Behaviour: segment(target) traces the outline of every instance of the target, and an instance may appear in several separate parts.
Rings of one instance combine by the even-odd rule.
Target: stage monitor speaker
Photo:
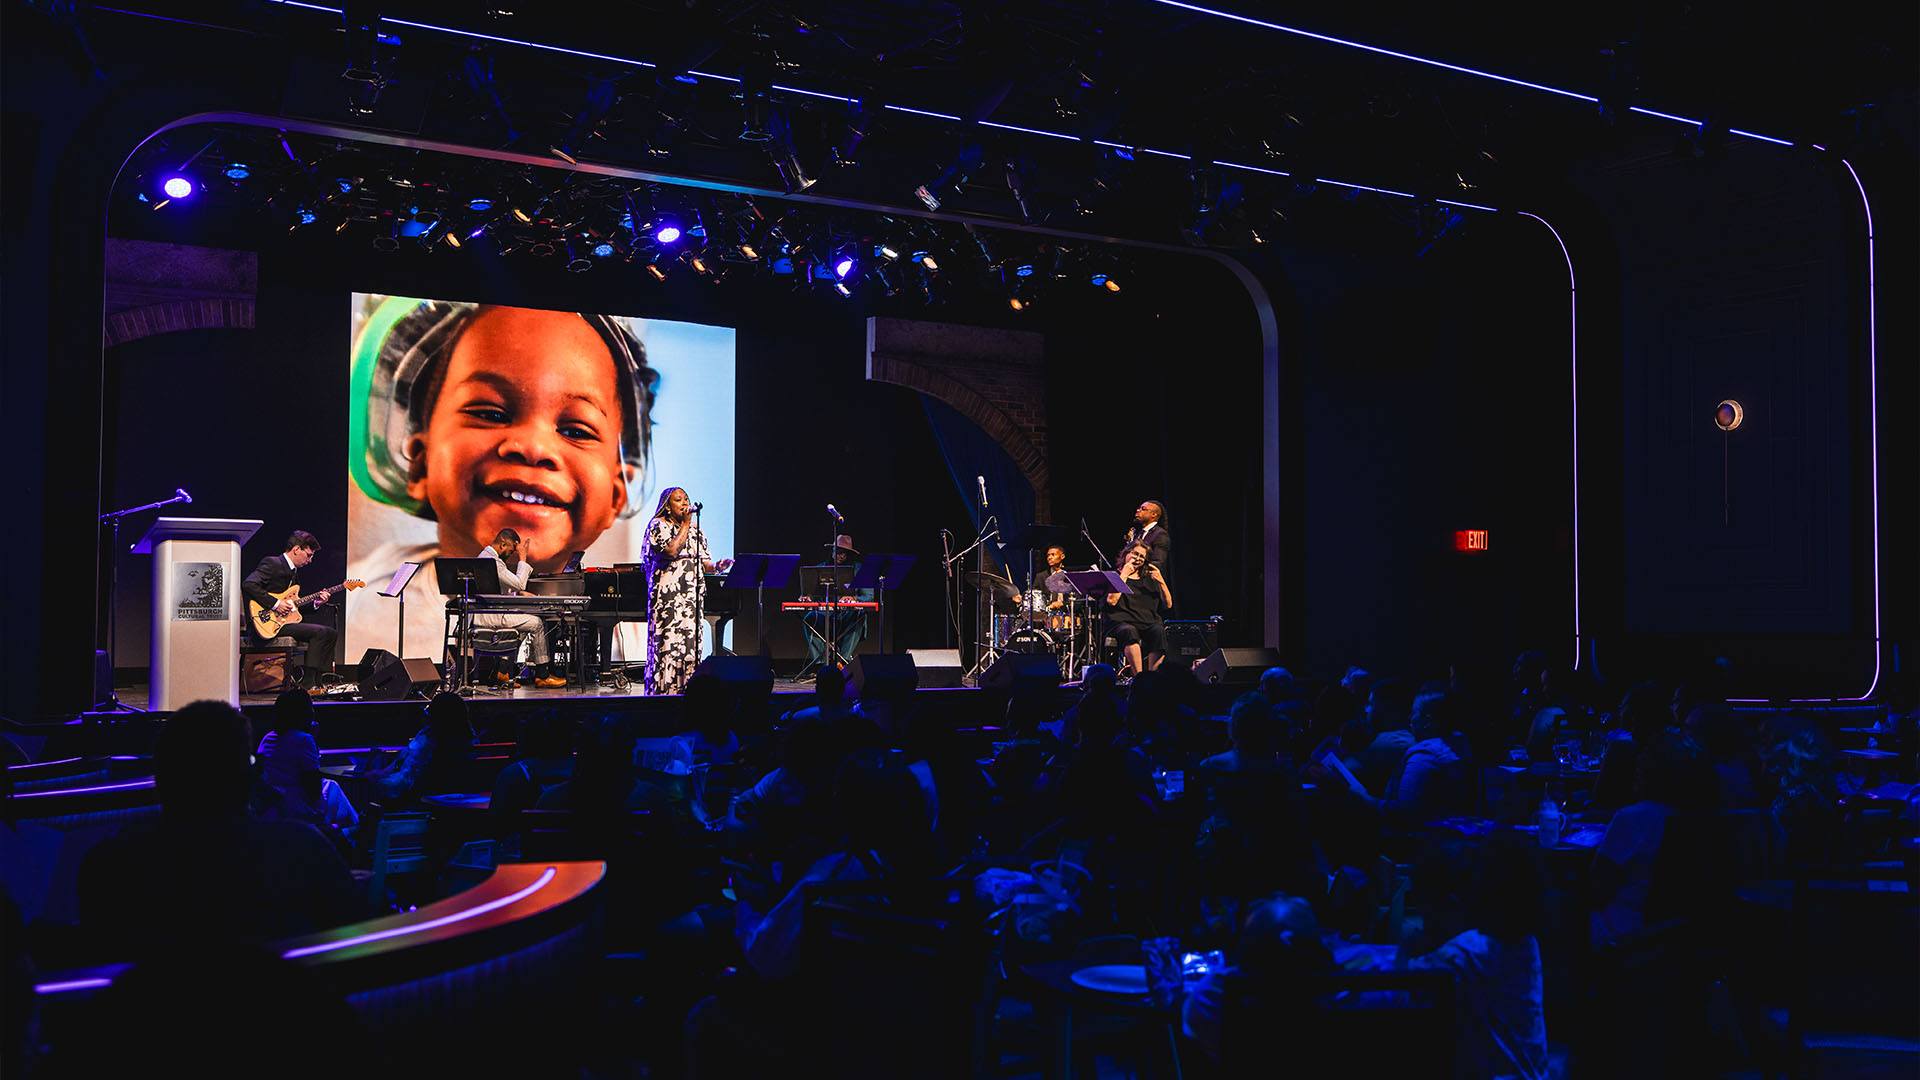
[[[377,701],[398,701],[416,697],[427,698],[435,692],[441,681],[440,674],[431,660],[424,658],[408,658],[393,661],[375,669],[370,680],[363,677],[359,683],[362,700]]]
[[[910,655],[873,653],[856,656],[847,669],[848,683],[856,697],[866,700],[909,695],[918,687],[915,657]]]
[[[750,655],[718,655],[706,658],[697,665],[694,675],[711,675],[737,693],[759,688],[761,693],[771,693],[774,680],[772,663],[765,657]]]
[[[962,684],[963,667],[958,649],[908,649],[907,653],[915,665],[918,688],[959,688]]]
[[[1199,682],[1206,685],[1256,685],[1262,673],[1269,667],[1282,666],[1278,650],[1263,648],[1217,648],[1193,669]]]
[[[1004,653],[980,676],[978,686],[984,689],[1022,691],[1057,686],[1062,678],[1057,658],[1048,653]]]
[[[389,651],[377,648],[370,648],[365,651],[355,670],[355,680],[364,687],[370,684],[377,673],[388,666],[398,662],[399,658]]]

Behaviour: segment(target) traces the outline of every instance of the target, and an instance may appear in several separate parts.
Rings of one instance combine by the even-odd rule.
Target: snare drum
[[[1046,613],[1043,625],[1048,632],[1056,636],[1062,636],[1080,631],[1082,623],[1081,615],[1066,607]]]

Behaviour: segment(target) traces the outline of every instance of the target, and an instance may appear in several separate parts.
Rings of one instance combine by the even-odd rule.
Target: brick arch
[[[1046,456],[1018,423],[980,393],[947,374],[909,359],[876,355],[870,358],[869,379],[902,386],[935,398],[950,406],[977,425],[1007,452],[1035,492],[1035,515],[1037,520],[1050,521],[1050,471]]]
[[[110,347],[157,334],[194,329],[253,329],[255,325],[255,301],[250,298],[222,298],[218,299],[186,299],[158,302],[112,312],[105,317],[104,344]]]

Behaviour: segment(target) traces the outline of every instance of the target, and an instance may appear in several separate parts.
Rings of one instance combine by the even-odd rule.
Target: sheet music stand
[[[404,658],[405,600],[404,591],[420,568],[422,564],[415,562],[403,562],[396,570],[387,585],[377,591],[377,595],[399,600],[396,653],[400,657]]]
[[[898,588],[915,564],[917,557],[910,554],[879,553],[865,555],[849,585],[853,589],[876,589],[878,624],[876,642],[880,652],[884,653],[886,641],[884,634],[886,597],[889,591]]]
[[[1109,570],[1069,571],[1064,573],[1071,588],[1070,596],[1079,598],[1088,608],[1085,623],[1091,644],[1096,644],[1097,624],[1091,613],[1095,599],[1102,599],[1109,593],[1131,594],[1133,590],[1116,572]],[[1077,639],[1078,630],[1070,630],[1069,654],[1076,662],[1080,656]],[[1070,662],[1066,677],[1070,680],[1076,676],[1075,664]]]
[[[498,573],[499,563],[491,558],[454,558],[440,557],[435,560],[436,580],[441,595],[460,599],[457,627],[457,646],[455,687],[465,687],[470,683],[471,667],[473,597],[477,595],[498,594],[501,590]]]
[[[786,586],[801,561],[801,556],[797,554],[742,553],[734,555],[734,563],[721,583],[723,587],[738,589],[753,588],[756,592],[756,631],[758,655],[767,656],[764,610],[764,593],[767,588],[781,589]]]

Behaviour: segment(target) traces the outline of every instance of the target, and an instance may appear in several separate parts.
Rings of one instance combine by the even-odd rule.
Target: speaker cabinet
[[[1057,658],[1050,654],[1005,653],[979,677],[979,687],[985,689],[1020,691],[1053,687],[1059,685],[1061,673]]]
[[[1261,675],[1268,667],[1282,666],[1278,650],[1262,648],[1218,648],[1193,667],[1198,681],[1206,685],[1256,685]]]
[[[362,700],[393,701],[430,697],[441,682],[440,674],[432,661],[424,658],[413,658],[394,660],[387,654],[391,662],[375,668],[370,679],[363,676],[359,684]]]
[[[963,667],[958,649],[910,649],[906,651],[912,660],[915,668],[918,688],[959,688],[962,684]]]
[[[904,696],[913,692],[919,686],[915,659],[911,655],[874,653],[855,656],[848,668],[848,683],[857,697],[864,699]]]

